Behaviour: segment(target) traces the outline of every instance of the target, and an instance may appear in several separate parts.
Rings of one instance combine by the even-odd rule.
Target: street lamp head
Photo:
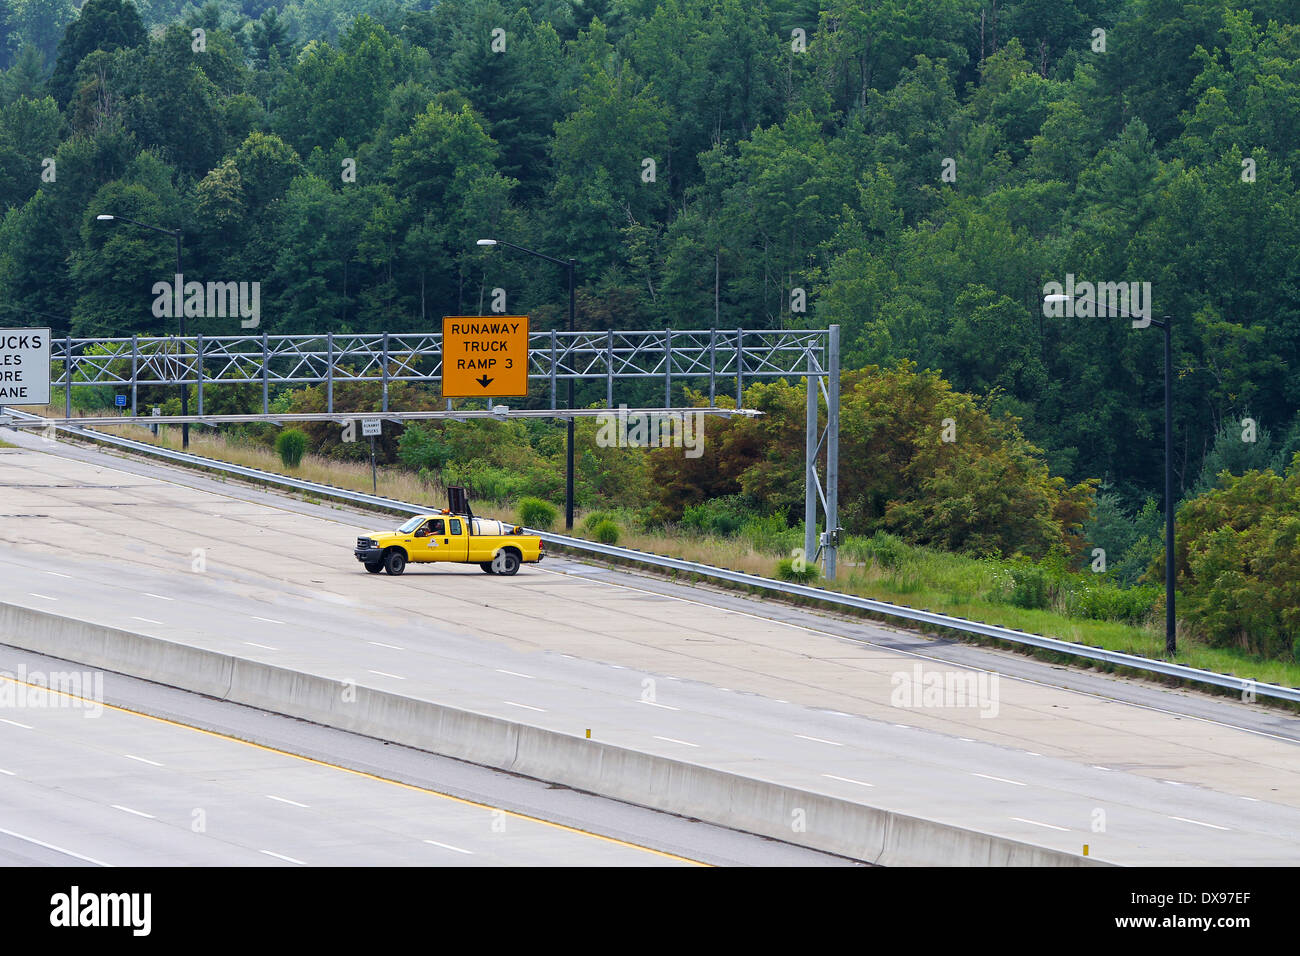
[[[1062,294],[1051,294],[1044,296],[1044,302],[1051,303],[1071,301],[1074,297],[1070,295]]]
[[[482,246],[494,246],[498,244],[498,241],[494,239],[477,239],[477,245]]]
[[[99,214],[96,218],[101,221],[111,221],[115,220],[115,216],[108,214]]]

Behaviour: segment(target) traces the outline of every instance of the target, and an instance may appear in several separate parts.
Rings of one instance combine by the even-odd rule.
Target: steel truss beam
[[[755,417],[763,413],[754,410],[711,407],[588,409],[511,409],[504,405],[488,409],[475,409],[427,411],[348,412],[244,414],[140,416],[102,416],[96,417],[15,419],[0,413],[0,426],[12,428],[99,427],[118,425],[150,426],[188,423],[212,425],[253,423],[288,424],[311,422],[332,422],[342,425],[364,419],[377,419],[397,423],[408,421],[437,420],[532,418],[575,418],[613,416],[660,418],[677,415],[695,414],[722,417]]]

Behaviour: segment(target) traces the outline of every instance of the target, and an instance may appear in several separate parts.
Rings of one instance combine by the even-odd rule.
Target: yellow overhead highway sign
[[[525,397],[528,390],[528,316],[491,315],[487,316],[444,316],[442,347],[442,392],[444,397]]]

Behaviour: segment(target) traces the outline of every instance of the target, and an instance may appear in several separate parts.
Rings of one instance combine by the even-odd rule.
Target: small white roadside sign
[[[0,405],[46,405],[50,403],[50,330],[46,328],[0,329]]]

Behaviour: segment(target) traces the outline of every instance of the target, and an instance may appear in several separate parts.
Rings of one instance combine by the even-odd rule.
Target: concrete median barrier
[[[0,643],[41,654],[198,693],[739,830],[864,861],[886,865],[1027,866],[1098,865],[1101,861],[887,810],[770,781],[609,744],[354,683],[348,675],[312,674],[12,604],[0,604]]]

